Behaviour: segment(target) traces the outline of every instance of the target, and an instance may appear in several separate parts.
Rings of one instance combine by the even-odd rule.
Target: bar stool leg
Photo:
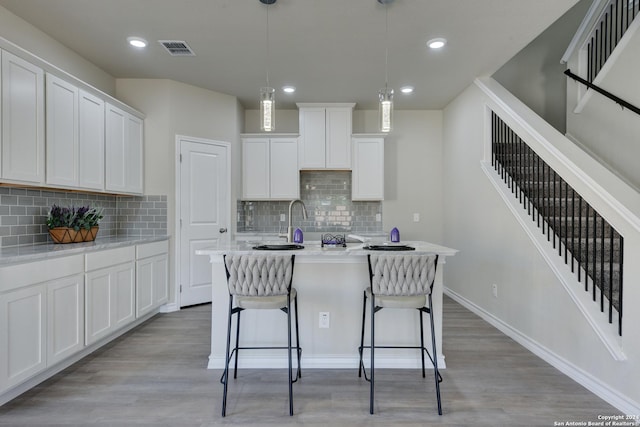
[[[237,379],[238,364],[239,354],[239,340],[240,328],[241,310],[238,310],[237,313],[236,335],[236,339],[234,353],[235,351],[234,370],[234,379]]]
[[[291,417],[293,414],[293,401],[292,397],[293,393],[292,362],[292,357],[291,350],[292,352],[291,316],[291,310],[290,295],[287,295],[287,309],[288,343],[288,368],[289,406],[289,412]]]
[[[374,340],[375,334],[375,295],[372,294],[371,299],[371,346],[371,350],[370,383],[370,414],[374,414],[374,358],[375,344]]]
[[[233,298],[230,294],[229,301],[228,321],[226,351],[225,361],[225,365],[223,377],[223,391],[222,414],[221,412],[222,417],[226,417],[226,406],[227,394],[228,382],[229,364],[229,360],[231,340],[231,331],[232,309],[232,304]]]
[[[435,332],[433,311],[432,298],[431,294],[429,294],[429,309],[431,328],[433,358],[434,372],[436,391],[437,396],[438,412],[439,415],[442,415],[441,399],[440,390],[440,382],[438,364],[438,356],[436,344]]]
[[[295,312],[296,339],[297,361],[297,369],[296,380],[301,377],[301,349],[299,345],[299,334],[298,311],[298,303],[297,296],[294,298]]]
[[[418,308],[420,320],[420,337],[421,353],[422,373],[422,377],[425,378],[426,377],[425,370],[425,359],[424,354],[426,350],[425,348],[424,341],[423,319],[423,310]]]
[[[362,376],[362,372],[364,368],[363,360],[364,342],[365,329],[366,309],[367,302],[366,289],[363,293],[364,295],[363,304],[362,325],[361,340],[359,350],[360,361],[359,362],[359,369],[358,376],[360,377]],[[366,378],[366,372],[365,375]]]

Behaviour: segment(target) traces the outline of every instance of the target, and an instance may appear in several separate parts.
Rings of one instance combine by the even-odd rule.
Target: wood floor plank
[[[0,408],[0,426],[148,426],[197,427],[218,425],[261,426],[303,425],[310,426],[419,426],[438,425],[461,426],[552,426],[557,421],[597,421],[597,416],[620,413],[612,407],[449,298],[444,297],[443,343],[447,366],[442,385],[443,417],[437,415],[433,377],[428,374],[425,380],[415,370],[376,370],[376,415],[368,413],[368,383],[357,377],[357,370],[304,370],[302,379],[294,385],[294,417],[288,417],[286,370],[241,370],[238,379],[230,382],[226,419],[220,417],[222,387],[219,382],[221,371],[205,369],[210,346],[210,305],[203,305],[168,314],[161,314]]]

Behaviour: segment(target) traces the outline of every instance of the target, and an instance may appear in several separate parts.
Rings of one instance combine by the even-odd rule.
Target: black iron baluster
[[[591,207],[587,202],[587,211],[585,217],[585,291],[588,291],[589,271],[589,246],[590,240],[589,236],[590,230],[589,223],[590,213]]]
[[[571,221],[571,270],[573,274],[575,272],[574,268],[575,260],[575,235],[576,227],[575,229],[576,224],[575,217],[575,191],[572,187],[571,190],[572,195],[571,202],[571,212],[572,210]]]
[[[579,214],[578,221],[578,258],[577,256],[578,264],[578,282],[582,281],[581,280],[582,258],[582,250],[583,246],[582,241],[582,217],[583,213],[582,198],[579,194],[579,207],[578,212],[579,210],[578,216]]]
[[[601,312],[604,312],[604,290],[605,286],[604,277],[605,253],[605,222],[604,218],[600,216],[601,222],[601,242],[600,271],[600,288]]]
[[[624,251],[623,238],[620,234],[619,241],[620,239],[619,248],[620,246],[619,268],[619,287],[618,285],[619,292],[618,305],[618,309],[619,317],[618,315],[619,329],[619,335],[622,336],[622,327],[623,305],[623,268]]]
[[[555,170],[552,170],[553,175],[552,188],[552,193],[553,195],[551,201],[551,215],[553,215],[552,219],[553,223],[553,247],[555,250],[556,246],[557,225],[556,221],[557,217],[556,210],[556,174]]]
[[[540,185],[541,181],[540,176],[541,175],[540,170],[540,158],[537,154],[536,157],[536,189],[537,211],[537,225],[539,229],[540,227],[541,204],[541,196]]]
[[[611,226],[609,226],[610,232],[609,239],[610,243],[609,260],[609,290],[608,294],[609,302],[609,323],[612,323],[613,307],[613,294],[614,282],[613,278],[614,268],[614,249],[615,243],[614,228]]]
[[[592,291],[593,297],[593,301],[596,301],[596,287],[597,269],[596,271],[597,263],[597,253],[596,249],[597,235],[597,212],[593,208],[593,245],[592,264],[593,262],[592,269],[592,275],[593,287]]]

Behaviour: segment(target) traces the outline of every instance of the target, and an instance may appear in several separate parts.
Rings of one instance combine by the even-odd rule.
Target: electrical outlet
[[[420,214],[418,213],[413,213],[413,221],[415,222],[419,222],[420,220]]]
[[[319,312],[319,328],[329,328],[330,326],[330,313],[328,312]]]
[[[280,222],[284,222],[286,217],[284,213],[281,213],[280,216]]]
[[[375,217],[375,221],[377,222],[381,222],[381,213],[376,213]]]
[[[496,298],[498,297],[498,285],[494,283],[493,285],[492,283],[492,293],[495,299]]]

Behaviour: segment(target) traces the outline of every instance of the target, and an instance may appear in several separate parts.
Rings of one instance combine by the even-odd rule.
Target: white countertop
[[[102,250],[166,240],[170,236],[114,236],[112,237],[98,237],[95,241],[91,242],[61,244],[53,243],[15,246],[4,248],[0,248],[0,266],[9,264],[20,263],[43,260],[51,258],[87,253],[88,252]]]
[[[435,253],[444,256],[452,256],[456,254],[458,250],[423,241],[403,241],[398,243],[394,243],[381,241],[371,241],[366,244],[371,244],[406,245],[416,248],[412,251],[375,251],[364,249],[364,243],[348,243],[346,248],[342,247],[322,247],[318,241],[301,243],[305,249],[288,250],[290,251],[280,250],[271,251],[265,250],[254,250],[253,246],[264,244],[282,244],[285,242],[281,241],[219,241],[217,245],[201,249],[196,251],[196,255],[222,255],[228,253],[242,254],[253,253],[291,253],[297,256],[324,256],[328,257],[363,256],[373,253],[384,254],[431,254]]]

